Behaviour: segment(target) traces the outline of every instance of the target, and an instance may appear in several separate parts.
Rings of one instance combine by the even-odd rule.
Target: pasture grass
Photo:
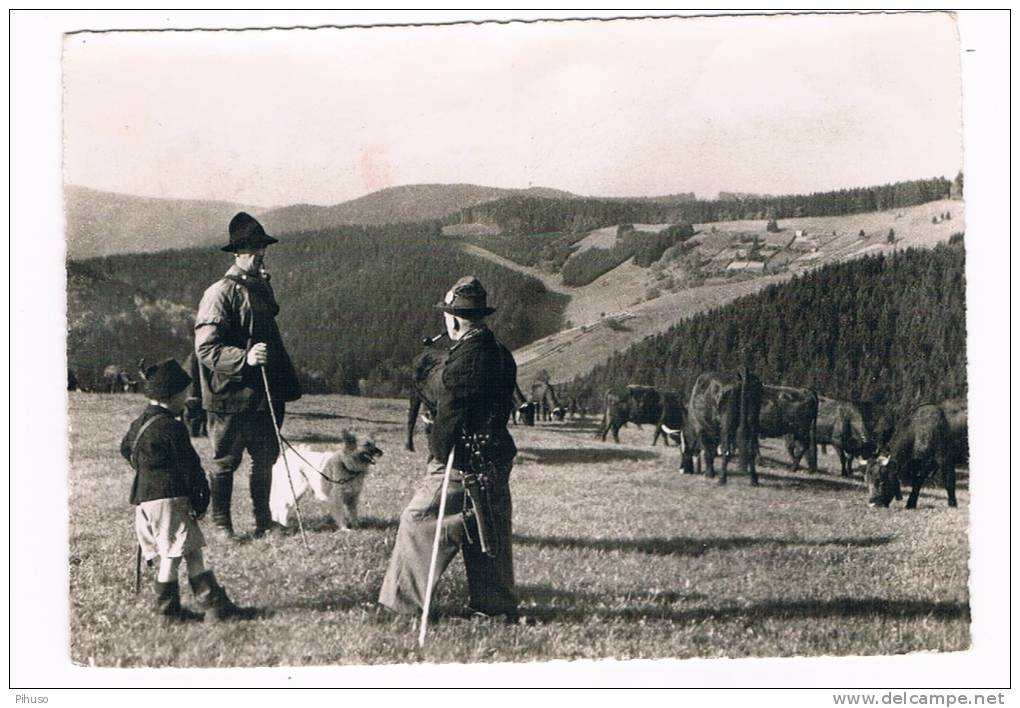
[[[361,508],[366,527],[349,533],[330,529],[323,504],[302,501],[312,553],[305,552],[296,533],[221,547],[209,532],[206,556],[235,601],[268,609],[270,618],[247,623],[190,625],[157,629],[151,608],[153,571],[146,571],[140,596],[134,593],[133,509],[127,502],[132,472],[116,451],[122,435],[144,404],[142,397],[70,393],[70,608],[72,661],[85,665],[208,667],[437,662],[517,662],[588,658],[758,657],[895,654],[922,651],[959,651],[970,646],[968,586],[968,491],[959,492],[960,508],[948,509],[942,489],[926,488],[916,511],[868,508],[862,481],[840,479],[834,455],[821,458],[829,474],[791,473],[778,465],[781,446],[768,441],[760,488],[750,488],[747,478],[736,474],[724,488],[704,477],[680,475],[677,449],[649,446],[652,429],[624,428],[622,445],[592,440],[594,420],[511,428],[521,450],[513,474],[516,577],[523,607],[540,621],[531,627],[449,617],[433,624],[424,650],[416,648],[416,619],[377,614],[374,604],[395,535],[396,521],[424,467],[426,441],[419,431],[415,454],[402,449],[404,402],[310,395],[289,407],[283,433],[294,442],[311,441],[322,449],[338,447],[342,427],[373,434],[385,454],[366,483]],[[458,559],[441,579],[435,600],[440,613],[456,614],[467,598],[464,570]],[[235,480],[234,519],[239,531],[249,533],[253,527],[245,463]],[[208,470],[211,458],[208,439],[195,442]],[[185,604],[195,605],[185,581],[181,588]]]

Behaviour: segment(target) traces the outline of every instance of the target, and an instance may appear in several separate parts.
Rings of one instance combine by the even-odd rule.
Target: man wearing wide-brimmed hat
[[[200,303],[195,325],[195,347],[201,366],[202,403],[208,415],[208,431],[214,450],[214,463],[210,478],[213,529],[223,538],[235,539],[231,511],[233,477],[246,449],[251,460],[250,490],[255,520],[255,536],[261,536],[272,527],[269,505],[272,468],[280,452],[263,378],[265,374],[277,423],[283,424],[284,403],[301,397],[300,383],[284,345],[275,319],[280,310],[263,264],[267,246],[279,242],[266,233],[261,224],[247,213],[240,212],[229,223],[229,243],[221,249],[234,254],[234,263],[223,277],[206,290]]]
[[[442,373],[443,393],[439,398],[434,422],[429,435],[430,456],[426,475],[401,517],[394,548],[378,601],[391,611],[406,614],[419,612],[424,604],[444,472],[451,450],[454,454],[436,566],[436,578],[462,548],[469,589],[469,611],[477,615],[500,616],[515,622],[518,618],[511,545],[511,498],[508,481],[517,449],[507,429],[516,381],[516,365],[511,353],[497,340],[484,321],[495,309],[487,305],[485,289],[476,277],[468,276],[459,280],[436,307],[443,311],[447,333],[453,343]],[[493,557],[482,552],[475,522],[462,516],[465,502],[464,471],[471,467],[464,435],[481,434],[488,439],[485,456],[488,467],[487,491],[489,497],[493,536],[489,541]]]

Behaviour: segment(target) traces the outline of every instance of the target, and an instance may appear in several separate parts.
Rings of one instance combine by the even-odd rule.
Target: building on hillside
[[[734,260],[726,267],[726,271],[764,272],[765,263],[762,261],[742,261]]]

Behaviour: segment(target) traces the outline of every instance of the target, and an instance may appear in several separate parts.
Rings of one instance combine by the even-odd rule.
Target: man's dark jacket
[[[275,318],[279,311],[272,288],[267,280],[244,272],[236,266],[232,266],[224,277],[205,290],[195,321],[196,352],[204,369],[201,376],[203,408],[219,414],[267,410],[261,368],[246,364],[247,351],[254,343],[267,343],[269,361],[265,368],[274,403],[298,400],[302,394],[295,370],[283,344]]]
[[[135,469],[135,477],[131,488],[130,503],[136,505],[145,501],[183,496],[189,497],[195,512],[201,514],[205,512],[209,499],[209,486],[199,458],[193,447],[186,427],[166,408],[150,404],[132,424],[121,442],[121,453]],[[144,429],[139,439],[139,430],[152,418],[156,419]]]
[[[457,446],[454,465],[458,469],[466,469],[467,457],[458,441],[462,432],[489,432],[493,442],[488,452],[488,460],[496,463],[510,461],[517,454],[515,444],[507,429],[507,422],[513,407],[512,398],[516,383],[516,364],[510,351],[499,342],[488,328],[482,327],[470,332],[452,346],[442,376],[444,390],[438,402],[436,416],[429,438],[430,452],[434,459],[445,463],[452,447]]]

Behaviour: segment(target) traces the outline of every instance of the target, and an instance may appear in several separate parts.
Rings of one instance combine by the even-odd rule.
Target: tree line
[[[500,227],[506,233],[531,234],[561,231],[585,231],[623,223],[701,223],[732,220],[767,219],[820,216],[835,216],[902,208],[962,195],[963,177],[961,172],[954,180],[938,177],[882,185],[785,196],[752,196],[712,200],[662,199],[625,200],[586,198],[578,199],[554,199],[526,196],[514,196],[469,207],[448,218],[444,223],[451,224],[481,223]]]
[[[697,375],[708,370],[734,371],[745,362],[768,383],[808,387],[835,398],[878,402],[901,414],[922,403],[967,395],[964,260],[963,235],[930,250],[910,249],[890,255],[877,255],[823,267],[677,324],[665,332],[638,343],[571,383],[571,387],[590,405],[599,406],[607,389],[635,383],[681,392],[685,399]]]

